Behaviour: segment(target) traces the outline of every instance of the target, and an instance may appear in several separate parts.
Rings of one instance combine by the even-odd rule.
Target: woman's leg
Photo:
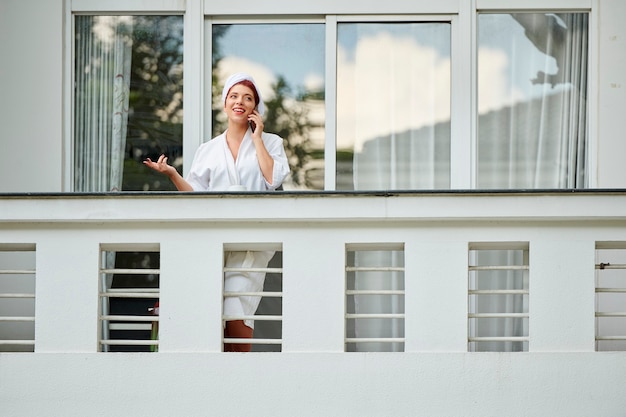
[[[224,332],[224,338],[252,338],[253,334],[253,329],[244,324],[244,320],[236,320],[232,321],[226,321]],[[251,352],[252,344],[230,343],[224,343],[224,352]]]

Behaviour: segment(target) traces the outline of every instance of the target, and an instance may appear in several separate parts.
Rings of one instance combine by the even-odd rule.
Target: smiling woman
[[[212,46],[212,129],[211,136],[216,136],[225,130],[227,122],[226,113],[222,112],[223,105],[219,100],[222,87],[227,76],[234,72],[243,71],[254,75],[255,80],[264,99],[267,111],[264,116],[265,130],[275,133],[284,139],[284,145],[289,161],[291,174],[284,185],[284,189],[324,189],[324,136],[325,120],[324,107],[325,103],[324,80],[324,25],[319,23],[241,24],[219,24],[211,24]]]
[[[276,134],[264,132],[263,116],[265,109],[261,94],[253,78],[245,73],[235,73],[227,79],[222,90],[221,103],[228,120],[227,130],[199,147],[195,154],[189,173],[184,179],[168,162],[164,154],[155,162],[149,158],[143,163],[148,167],[167,176],[179,191],[266,191],[273,191],[279,188],[289,173],[289,167],[283,144],[283,139]],[[259,293],[264,288],[265,272],[257,268],[266,268],[275,251],[257,250],[237,250],[224,253],[225,266],[236,269],[224,274],[224,291],[229,292],[246,292]],[[252,339],[254,322],[246,317],[254,315],[262,297],[247,295],[224,297],[224,316],[233,318],[224,320],[224,338],[229,339]],[[224,343],[224,351],[251,351],[252,344],[235,342]],[[236,268],[251,268],[255,269],[242,271]],[[250,127],[250,122],[254,122],[254,128]]]
[[[254,74],[267,106],[265,128],[283,138],[292,174],[283,187],[288,190],[407,190],[466,188],[578,188],[590,186],[587,87],[589,13],[490,12],[477,14],[476,91],[459,90],[457,82],[473,64],[452,53],[460,50],[452,33],[458,22],[448,16],[382,16],[359,20],[353,16],[327,20],[311,17],[273,21],[215,16],[204,20],[209,42],[203,43],[212,68],[203,68],[206,84],[204,113],[203,137],[187,138],[192,148],[224,131],[227,121],[218,97],[226,76],[238,70]],[[79,191],[144,190],[170,190],[174,187],[140,165],[143,159],[167,153],[170,162],[182,174],[182,16],[75,16],[75,72],[72,190]],[[477,105],[477,114],[471,114],[464,103],[467,98]]]

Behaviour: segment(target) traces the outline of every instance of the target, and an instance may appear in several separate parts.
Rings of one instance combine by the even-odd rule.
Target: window
[[[160,267],[160,255],[159,251],[145,245],[108,245],[102,245],[100,264],[99,323],[99,349],[103,352],[153,352],[158,350],[158,322]]]
[[[478,20],[478,101],[477,188],[583,188],[588,186],[587,159],[588,146],[587,115],[588,13],[513,13],[509,14],[480,14]]]
[[[596,300],[596,351],[626,351],[626,242],[613,242],[609,243],[599,242],[596,246],[595,284]]]
[[[529,271],[528,244],[486,243],[470,244],[469,259],[469,309],[468,320],[469,332],[468,345],[469,351],[497,351],[501,352],[518,351],[528,351],[529,287]]]
[[[224,351],[239,351],[240,347],[231,345],[250,345],[251,351],[256,352],[280,352],[282,344],[282,244],[226,244],[224,254],[224,292],[223,319],[225,328],[224,335]],[[244,338],[229,334],[225,322],[243,320],[245,325],[253,329],[252,338]]]
[[[346,334],[345,349],[349,352],[400,352],[404,351],[404,281],[405,277],[404,264],[404,245],[378,244],[348,244],[346,250]]]
[[[212,36],[212,89],[213,105],[211,138],[220,134],[227,128],[220,95],[226,78],[233,73],[244,71],[251,74],[259,86],[267,110],[265,116],[265,131],[279,134],[283,139],[291,170],[290,179],[283,185],[287,189],[309,189],[322,190],[324,186],[324,93],[325,89],[324,24],[311,22],[262,24],[231,24],[218,22],[211,26]]]
[[[35,345],[35,244],[0,244],[0,352],[33,352]]]
[[[588,98],[594,94],[588,83],[590,11],[564,7],[562,1],[548,1],[538,11],[517,0],[483,10],[454,1],[433,2],[392,0],[378,6],[356,4],[349,10],[325,0],[310,7],[296,2],[288,5],[249,5],[244,12],[233,5],[165,0],[158,10],[145,9],[148,2],[135,0],[125,7],[129,15],[84,10],[95,3],[79,0],[71,2],[75,27],[73,37],[75,61],[72,68],[73,126],[68,188],[77,191],[174,190],[168,179],[142,166],[141,160],[164,153],[182,174],[188,169],[196,148],[225,129],[220,99],[224,78],[238,70],[253,74],[267,103],[266,130],[283,136],[292,174],[284,184],[284,190],[373,190],[582,188],[593,186],[593,172],[589,168],[590,151]],[[183,46],[194,54],[183,71]],[[183,100],[187,103],[183,122]],[[187,93],[182,95],[183,78]]]
[[[337,28],[337,190],[352,190],[445,189],[450,187],[450,87],[451,79],[450,22],[399,22],[341,22]]]
[[[175,189],[167,179],[144,166],[142,162],[146,157],[156,158],[162,153],[168,155],[170,163],[182,172],[182,139],[183,23],[182,16],[92,16],[80,15],[75,18],[75,33],[74,150],[74,191],[107,191],[170,190]]]

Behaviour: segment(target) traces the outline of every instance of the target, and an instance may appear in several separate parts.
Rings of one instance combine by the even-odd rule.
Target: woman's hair
[[[260,99],[259,95],[253,82],[249,80],[245,79],[236,83],[232,86],[231,87],[228,92],[230,93],[230,89],[236,85],[240,84],[245,86],[251,89],[252,90],[255,102],[255,107],[259,105]]]

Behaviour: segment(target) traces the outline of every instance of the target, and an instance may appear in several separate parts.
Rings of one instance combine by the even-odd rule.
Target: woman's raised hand
[[[256,138],[261,139],[263,130],[264,128],[264,122],[262,117],[258,111],[254,110],[248,117],[248,121],[253,123],[254,129],[253,127],[252,132],[253,138],[256,137]]]
[[[169,176],[176,172],[176,169],[172,166],[167,164],[168,157],[167,159],[162,153],[156,162],[151,160],[152,159],[148,158],[142,163],[150,168],[154,170]]]

